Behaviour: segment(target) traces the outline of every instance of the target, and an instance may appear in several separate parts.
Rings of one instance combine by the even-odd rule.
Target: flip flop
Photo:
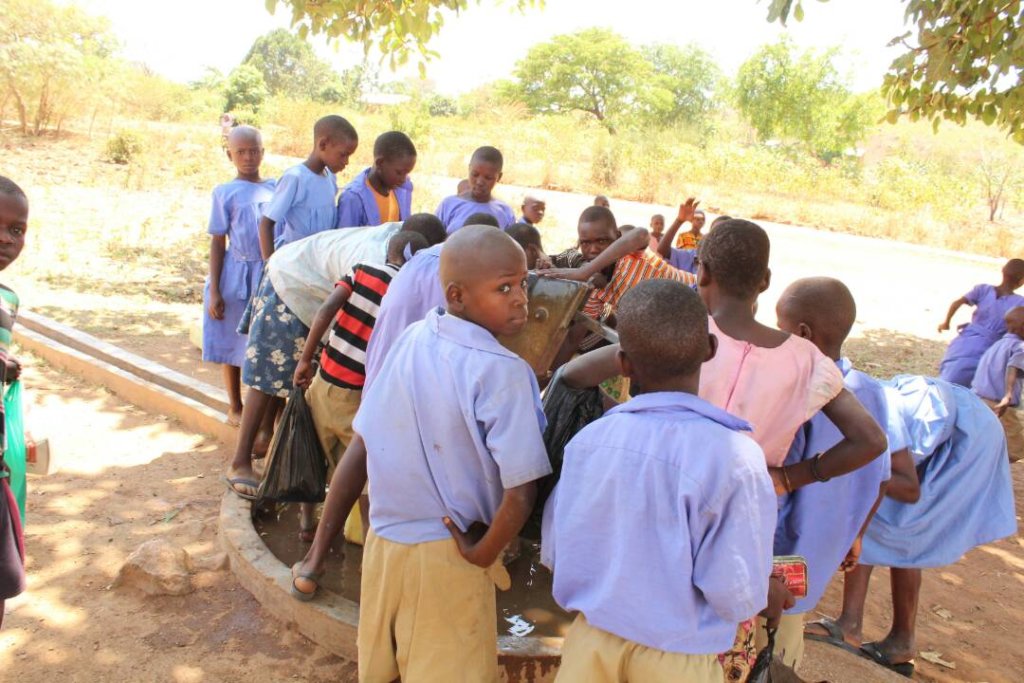
[[[314,572],[298,569],[302,564],[301,560],[291,567],[292,581],[290,591],[291,595],[296,599],[305,602],[310,601],[314,599],[319,589],[319,579],[323,576],[323,571],[318,572]],[[312,592],[304,592],[297,587],[295,581],[299,578],[305,579],[314,583],[315,587]]]
[[[905,677],[912,678],[915,670],[915,661],[912,659],[906,662],[894,663],[882,652],[877,642],[869,642],[863,644],[860,649],[865,655],[876,663]]]
[[[255,501],[257,496],[254,494],[248,494],[236,488],[236,485],[243,485],[258,490],[260,485],[260,482],[247,477],[236,477],[230,478],[225,475],[222,480],[230,491],[243,500]]]
[[[839,648],[856,655],[864,657],[865,655],[860,649],[848,643],[845,639],[842,630],[833,619],[826,617],[825,618],[805,624],[804,639],[825,643]],[[805,628],[810,625],[816,625],[822,627],[828,634],[824,635],[813,633],[808,633]]]

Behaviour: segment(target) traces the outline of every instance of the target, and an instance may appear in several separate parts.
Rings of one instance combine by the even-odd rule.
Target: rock
[[[193,566],[195,570],[213,572],[226,570],[229,566],[229,559],[227,553],[221,552],[204,557],[193,559]]]
[[[163,539],[153,539],[142,544],[126,560],[114,582],[114,586],[126,585],[135,587],[150,595],[185,595],[193,590],[190,573],[191,567],[191,559],[187,551]]]

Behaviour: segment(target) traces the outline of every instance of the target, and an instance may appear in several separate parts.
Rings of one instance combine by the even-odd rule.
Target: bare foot
[[[226,422],[229,426],[237,427],[240,425],[242,410],[240,406],[237,410],[233,408],[227,413],[227,417]]]

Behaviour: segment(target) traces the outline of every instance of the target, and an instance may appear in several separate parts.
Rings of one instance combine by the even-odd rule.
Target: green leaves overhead
[[[902,0],[906,6],[905,18],[915,29],[893,39],[890,45],[903,45],[907,51],[893,60],[882,86],[891,111],[886,118],[892,122],[905,115],[912,120],[929,119],[936,130],[944,119],[962,125],[971,117],[1006,130],[1017,142],[1024,143],[1024,88],[1021,83],[1021,70],[1024,66],[1024,16],[1021,0]],[[785,22],[791,12],[799,20],[803,17],[799,1],[769,0],[768,20]]]

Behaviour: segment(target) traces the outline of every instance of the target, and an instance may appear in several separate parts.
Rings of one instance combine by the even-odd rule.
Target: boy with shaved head
[[[1008,311],[1004,317],[1007,333],[987,350],[981,358],[972,383],[972,391],[990,406],[998,416],[1006,434],[1010,462],[1015,462],[1024,457],[1024,412],[1020,408],[1022,378],[1024,378],[1024,307],[1018,306]]]
[[[769,601],[770,563],[776,501],[761,449],[749,435],[750,425],[697,397],[702,363],[714,356],[716,345],[708,330],[708,312],[696,294],[684,284],[664,279],[639,283],[622,297],[618,311],[619,363],[622,374],[629,377],[638,395],[582,429],[566,446],[561,478],[545,510],[543,559],[554,571],[553,595],[563,608],[579,613],[564,640],[559,682],[620,681],[722,683],[724,676],[717,655],[731,646],[739,623],[761,611]],[[786,593],[773,590],[776,610]]]
[[[812,484],[780,496],[774,552],[776,556],[797,555],[806,558],[808,566],[808,592],[783,617],[776,638],[776,650],[787,664],[796,667],[803,656],[803,616],[816,608],[832,576],[842,565],[849,570],[856,564],[859,547],[858,540],[886,490],[886,483],[890,478],[890,453],[887,449],[881,456],[849,474]],[[856,304],[848,288],[838,280],[826,276],[797,280],[784,291],[777,304],[778,325],[782,330],[812,342],[825,355],[836,362],[843,375],[844,385],[860,402],[880,425],[887,425],[886,401],[882,386],[871,377],[852,368],[850,361],[842,356],[842,347],[856,319]],[[782,467],[786,467],[811,459],[839,443],[843,436],[825,414],[818,413],[798,430]],[[809,626],[808,637],[849,649],[851,644],[845,642],[841,628],[827,617]],[[914,486],[913,461],[904,449],[893,456],[898,477],[910,473]]]
[[[425,319],[410,326],[390,350],[374,380],[368,384],[353,427],[365,443],[370,502],[370,530],[364,548],[358,641],[360,681],[489,681],[497,677],[494,583],[502,579],[503,567],[495,564],[503,547],[517,535],[533,507],[537,479],[551,472],[542,437],[544,422],[536,379],[527,363],[497,343],[496,335],[516,334],[527,321],[526,256],[509,235],[490,227],[467,226],[452,234],[440,253],[440,276],[446,308],[432,310]]]

